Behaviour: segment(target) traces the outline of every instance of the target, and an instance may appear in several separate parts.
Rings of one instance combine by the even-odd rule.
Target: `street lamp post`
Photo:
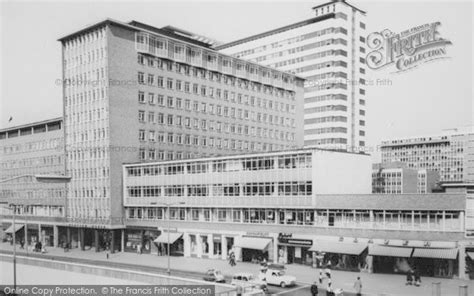
[[[184,202],[181,202],[177,203],[168,203],[160,204],[167,207],[167,213],[168,217],[167,226],[168,230],[167,237],[167,273],[169,277],[171,275],[170,264],[170,231],[171,227],[170,222],[170,207],[176,205],[182,205],[186,203]]]
[[[25,174],[27,175],[21,175],[10,178],[0,180],[0,183],[5,183],[14,180],[26,177],[34,177],[36,181],[44,183],[66,183],[70,182],[71,178],[70,176],[54,175],[31,175]],[[13,212],[12,219],[12,232],[13,254],[13,287],[16,291],[16,286],[17,281],[16,280],[17,276],[16,269],[16,224],[15,226],[16,218],[16,214],[17,204],[9,204],[12,208]],[[9,209],[11,208],[6,208]]]

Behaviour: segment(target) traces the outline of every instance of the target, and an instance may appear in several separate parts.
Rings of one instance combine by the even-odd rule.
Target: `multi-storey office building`
[[[11,228],[12,216],[12,210],[1,209],[2,221],[2,230],[6,230],[7,234],[17,233],[18,241],[30,242],[39,240],[48,245],[57,245],[60,234],[59,226],[64,226],[66,189],[65,184],[41,183],[35,181],[34,175],[63,175],[65,171],[64,162],[64,135],[62,118],[56,118],[48,120],[1,129],[0,136],[0,203],[16,205],[17,225],[16,229]]]
[[[305,146],[319,146],[351,150],[364,149],[366,141],[366,99],[365,76],[366,68],[365,57],[366,53],[365,38],[365,12],[342,0],[322,4],[313,8],[315,16],[309,19],[215,47],[225,53],[286,71],[292,72],[306,78],[304,100],[304,140]]]
[[[228,56],[211,49],[211,43],[206,43],[182,32],[176,33],[172,27],[157,28],[137,22],[125,23],[112,20],[105,20],[61,38],[63,57],[65,136],[68,174],[72,176],[68,198],[68,213],[78,229],[71,235],[84,244],[103,240],[95,230],[95,237],[83,229],[122,228],[122,207],[121,164],[127,162],[185,159],[196,157],[243,153],[253,151],[268,151],[299,147],[303,145],[302,108],[297,102],[303,98],[303,79],[287,73]],[[112,241],[118,238],[112,230]]]
[[[407,165],[408,168],[433,170],[439,172],[441,182],[474,182],[474,132],[470,129],[465,131],[459,131],[447,132],[438,135],[388,140],[381,143],[381,160],[382,164],[394,162],[401,162]]]
[[[372,177],[372,193],[398,194],[411,193],[429,193],[437,189],[442,189],[437,187],[439,180],[439,173],[433,170],[419,169],[419,170],[407,168],[405,164],[398,162],[379,164],[373,164]]]
[[[370,158],[366,155],[311,149],[280,152],[153,163],[124,165],[124,205],[126,212],[124,250],[133,250],[136,245],[143,245],[146,252],[165,254],[168,234],[167,222],[171,223],[170,238],[172,255],[221,259],[225,260],[230,250],[234,251],[238,260],[250,261],[265,257],[268,261],[314,265],[331,260],[335,269],[357,270],[366,269],[378,272],[405,272],[408,266],[417,266],[422,273],[437,276],[464,275],[465,246],[470,246],[464,235],[464,217],[466,206],[466,195],[462,193],[418,194],[370,194]],[[434,267],[427,270],[423,266]]]

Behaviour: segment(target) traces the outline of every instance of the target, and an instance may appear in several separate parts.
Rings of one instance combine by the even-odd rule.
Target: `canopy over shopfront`
[[[470,260],[474,260],[474,252],[466,252],[468,257],[472,259]]]
[[[411,257],[412,252],[414,248],[400,247],[387,246],[379,245],[369,245],[369,253],[367,254],[374,256],[379,256],[398,257],[407,258]]]
[[[341,242],[323,241],[316,241],[314,245],[308,250],[311,251],[330,253],[334,253],[354,255],[359,255],[367,248],[367,244],[357,243],[345,243]]]
[[[159,236],[153,241],[156,243],[163,243],[167,244],[168,242],[168,233],[162,232],[160,236]],[[182,236],[184,234],[177,232],[170,232],[169,235],[169,243],[172,244]]]
[[[423,258],[430,258],[445,259],[449,259],[453,260],[457,259],[458,249],[446,249],[424,248],[415,248],[412,257]]]
[[[12,223],[12,225],[4,232],[7,233],[11,233],[15,232],[15,233],[24,227],[24,224],[15,224],[15,230]]]
[[[243,237],[241,237],[239,241],[236,244],[237,248],[238,247],[249,249],[260,250],[262,251],[265,250],[271,241],[271,239],[267,238],[244,237]]]

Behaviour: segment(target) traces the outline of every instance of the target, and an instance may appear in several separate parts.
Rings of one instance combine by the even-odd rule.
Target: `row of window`
[[[269,109],[282,112],[295,113],[295,105],[282,102],[278,102],[247,95],[243,95],[239,93],[231,92],[224,90],[223,95],[221,95],[221,89],[216,89],[217,98],[221,99],[222,97],[225,101],[229,101],[233,103],[266,109]],[[144,91],[138,91],[138,102],[144,104],[148,102],[151,105],[167,106],[171,108],[175,106],[179,109],[191,110],[191,99],[174,98],[171,96],[167,96],[165,101],[165,96],[161,94],[156,94],[150,91],[146,97]],[[193,102],[194,111],[199,111],[195,104],[199,105],[199,101],[195,100]],[[212,87],[212,93],[211,97],[214,97]],[[203,102],[204,107],[207,103]],[[210,106],[214,106],[214,104],[209,104]]]
[[[251,158],[240,160],[231,159],[227,160],[216,160],[209,162],[198,162],[171,164],[160,164],[143,166],[129,167],[127,169],[127,177],[133,177],[163,175],[190,174],[198,174],[212,172],[226,172],[251,171],[281,169],[310,168],[312,167],[312,158],[311,153],[307,153],[303,154],[297,154],[283,155],[275,157],[265,157]]]
[[[229,75],[209,70],[204,69],[200,67],[195,67],[182,63],[170,61],[167,59],[163,59],[147,57],[140,54],[138,56],[138,63],[143,66],[146,65],[160,69],[175,72],[187,76],[191,76],[232,86],[256,92],[261,92],[276,95],[280,95],[279,93],[285,93],[285,97],[291,99],[294,92],[290,90],[282,90],[285,86],[277,82],[294,83],[294,79],[275,71],[265,71],[261,72],[253,67],[243,67],[241,63],[232,63],[226,60],[222,60],[223,70],[227,69],[230,73],[233,66],[238,69],[237,74],[248,71],[252,74],[253,78],[258,78],[260,73],[262,79],[262,83],[253,81],[243,78],[239,78],[233,75]],[[277,84],[278,87],[271,85],[272,79],[274,84]]]
[[[321,30],[315,31],[305,34],[299,36],[293,37],[276,42],[272,43],[269,45],[265,45],[257,47],[253,49],[249,49],[244,51],[235,53],[234,56],[241,57],[256,53],[265,51],[268,49],[272,49],[277,48],[296,43],[309,39],[315,38],[319,38],[322,36],[330,34],[337,33],[347,34],[347,30],[341,27],[336,28],[332,27],[330,28],[326,28]]]
[[[408,229],[455,230],[463,230],[459,212],[451,211],[418,211],[350,210],[304,209],[260,209],[238,208],[180,208],[172,207],[168,214],[166,208],[161,207],[155,208],[127,207],[125,216],[130,219],[163,220],[169,219],[171,220],[194,221],[247,223],[312,225],[348,228],[383,229]]]
[[[312,196],[312,181],[300,182],[293,182],[274,182],[254,183],[232,184],[220,184],[198,185],[176,185],[154,186],[127,186],[127,197],[159,197],[163,196],[167,197],[184,196],[196,197],[211,196],[276,196]]]
[[[155,112],[149,111],[147,117],[145,111],[139,109],[138,116],[139,122],[144,123],[146,122],[156,124],[183,127],[215,131],[219,132],[223,131],[229,133],[257,135],[259,130],[261,130],[266,132],[267,128],[256,127],[238,124],[233,124],[213,120],[185,117],[178,115],[159,113],[155,114]],[[262,122],[274,125],[279,125],[283,127],[296,127],[295,119],[281,117],[259,113],[255,114],[254,112],[250,114],[250,119],[248,116],[248,112],[244,112],[241,119],[251,120],[257,122]],[[274,129],[268,129],[271,135]],[[275,134],[279,131],[275,129]],[[235,118],[232,114],[231,117]],[[256,133],[252,131],[258,131]]]

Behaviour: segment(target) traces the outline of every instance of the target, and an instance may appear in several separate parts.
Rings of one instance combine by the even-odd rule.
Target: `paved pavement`
[[[345,292],[353,292],[353,283],[358,275],[362,279],[364,295],[423,296],[431,296],[433,283],[439,282],[441,287],[441,295],[459,295],[459,286],[468,285],[468,294],[474,292],[474,281],[456,279],[422,278],[421,287],[405,286],[405,277],[401,275],[379,274],[371,274],[355,272],[332,271],[332,287],[337,288],[342,288],[347,296],[351,294]],[[135,253],[119,253],[111,254],[108,260],[104,251],[97,253],[92,250],[81,251],[77,248],[66,252],[59,248],[48,248],[48,255],[55,255],[64,257],[81,258],[97,261],[139,265],[145,267],[167,268],[167,257],[148,254],[139,255]],[[211,268],[220,269],[228,278],[238,272],[249,272],[257,274],[259,270],[259,265],[250,263],[238,262],[236,266],[232,267],[224,260],[177,257],[171,257],[171,269],[177,271],[187,271],[195,273],[204,273],[206,269]],[[272,293],[283,295],[310,295],[308,285],[317,280],[319,270],[306,266],[293,264],[287,266],[287,273],[296,277],[299,283],[297,287],[283,289],[279,288],[272,288]],[[7,243],[0,243],[0,250],[12,250],[12,246]],[[19,250],[18,253],[24,255],[26,250]],[[327,286],[326,279],[323,283],[323,287]]]

